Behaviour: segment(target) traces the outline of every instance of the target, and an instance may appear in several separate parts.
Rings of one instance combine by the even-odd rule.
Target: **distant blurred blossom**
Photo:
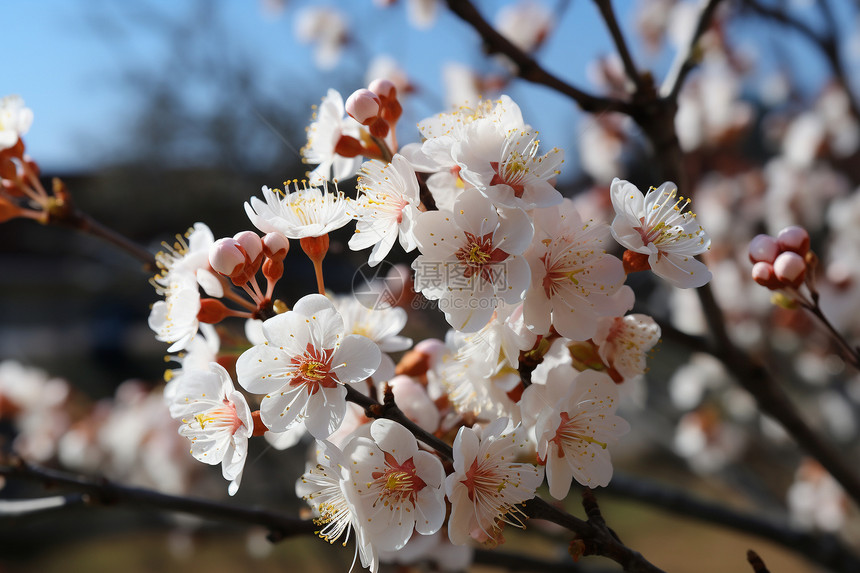
[[[0,99],[0,150],[14,146],[18,140],[20,136],[27,133],[33,121],[33,114],[32,110],[24,105],[24,101],[19,95],[10,95]]]
[[[628,140],[629,118],[612,113],[593,117],[589,115],[581,120],[579,132],[579,148],[581,168],[599,184],[604,185],[610,184],[614,178],[625,175],[627,171],[623,156],[625,145]]]
[[[669,381],[669,395],[676,408],[685,411],[691,410],[699,406],[703,401],[707,392],[723,388],[730,382],[724,367],[716,358],[704,353],[694,353],[688,363],[677,369]]]
[[[794,482],[787,492],[787,498],[791,519],[795,526],[802,528],[830,532],[838,532],[844,524],[848,507],[848,500],[843,490],[833,478],[819,463],[811,459],[806,459],[797,470]]]
[[[365,74],[365,83],[369,84],[374,80],[381,78],[392,82],[397,90],[398,97],[410,92],[414,89],[407,74],[398,61],[392,56],[385,54],[381,54],[374,57],[371,61]]]
[[[473,69],[463,64],[451,62],[444,65],[442,73],[445,90],[445,97],[446,107],[451,108],[456,108],[463,105],[469,104],[473,105],[481,100],[481,82],[479,77]]]
[[[18,433],[13,444],[13,449],[20,455],[37,462],[46,462],[55,455],[57,441],[69,427],[70,421],[66,408],[66,404],[70,391],[68,383],[64,380],[50,377],[41,369],[29,367],[13,360],[0,361],[0,419],[10,421]]]
[[[636,24],[638,31],[645,43],[645,46],[651,51],[657,51],[662,45],[666,32],[670,15],[672,14],[673,7],[677,4],[677,0],[642,0],[637,3],[636,11]]]
[[[783,228],[793,225],[800,225],[812,232],[820,228],[824,221],[825,210],[834,199],[847,195],[850,189],[850,184],[843,174],[835,171],[830,167],[819,163],[808,169],[801,169],[793,165],[783,157],[777,157],[768,162],[764,169],[765,180],[767,186],[763,213],[768,233],[775,235]],[[809,189],[815,189],[815,193],[810,193]]]
[[[295,24],[295,32],[299,42],[313,44],[315,63],[321,70],[330,70],[337,65],[344,47],[348,41],[348,23],[343,13],[330,7],[307,7],[298,13]]]
[[[521,50],[525,52],[531,52],[540,47],[553,27],[554,21],[554,15],[545,4],[532,0],[527,0],[507,5],[500,9],[496,17],[495,24],[496,29],[512,43]]]
[[[738,459],[746,443],[746,435],[741,428],[724,419],[716,409],[707,407],[689,413],[682,417],[676,429],[674,440],[674,450],[681,456],[686,459],[692,469],[698,473],[709,474],[717,472]]]
[[[675,118],[675,124],[682,149],[691,151],[700,147],[719,144],[731,139],[750,124],[753,118],[752,109],[749,104],[740,100],[740,81],[736,73],[725,59],[715,57],[704,61],[697,74],[688,81],[678,99],[678,112]]]

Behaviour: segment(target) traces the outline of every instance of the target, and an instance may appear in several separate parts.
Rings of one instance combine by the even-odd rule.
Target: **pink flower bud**
[[[289,250],[289,241],[282,233],[269,233],[262,238],[264,254],[270,259],[280,261],[285,258]]]
[[[755,263],[752,269],[752,277],[755,282],[772,290],[780,288],[782,285],[776,277],[772,263],[761,261]]]
[[[797,288],[804,280],[806,271],[806,264],[802,256],[792,251],[787,251],[780,254],[774,262],[773,267],[776,277],[782,282],[790,285]]]
[[[780,251],[777,240],[769,235],[763,234],[759,234],[752,239],[749,245],[749,257],[751,262],[755,263],[760,262],[773,263]]]
[[[809,251],[810,241],[808,232],[803,228],[799,226],[789,226],[778,233],[777,240],[778,244],[781,250],[794,252],[800,255],[804,255]]]
[[[231,238],[223,238],[218,240],[210,247],[209,254],[209,262],[214,271],[226,276],[231,276],[241,272],[244,268],[246,261],[246,256],[244,251],[236,240]]]
[[[255,261],[259,257],[263,250],[263,245],[259,236],[255,233],[251,231],[244,231],[236,234],[233,238],[243,247],[251,262]]]
[[[375,121],[379,113],[380,107],[380,99],[376,94],[366,89],[358,89],[347,99],[345,106],[346,112],[357,121],[363,125],[367,125]]]
[[[378,78],[373,80],[368,87],[369,91],[370,91],[382,98],[387,98],[396,97],[396,87],[394,83],[384,78]]]

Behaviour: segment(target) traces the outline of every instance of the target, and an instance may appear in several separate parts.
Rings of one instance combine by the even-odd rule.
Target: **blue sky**
[[[6,57],[0,90],[3,94],[18,93],[35,112],[35,123],[25,139],[30,153],[46,170],[83,168],[108,162],[98,151],[109,147],[136,112],[136,101],[117,80],[127,66],[156,65],[166,57],[162,40],[143,26],[112,25],[108,33],[96,34],[92,21],[123,23],[117,0],[38,0],[5,0],[0,8],[0,20],[16,24],[5,26],[0,45]],[[329,3],[345,10],[355,33],[369,52],[395,54],[404,67],[432,92],[442,94],[440,67],[449,60],[479,65],[483,60],[475,36],[457,18],[442,10],[433,28],[422,32],[408,27],[401,5],[387,10],[375,9],[371,0],[354,0]],[[303,82],[310,102],[321,97],[329,86],[357,64],[349,54],[333,72],[320,73],[313,68],[310,48],[297,43],[293,33],[295,9],[311,3],[290,2],[286,12],[276,17],[263,11],[260,2],[249,0],[224,0],[219,6],[228,25],[224,38],[218,39],[227,54],[232,49],[241,51],[272,78],[272,90],[287,77]],[[556,36],[540,56],[564,76],[584,86],[586,64],[594,54],[612,50],[591,2],[573,2],[562,23],[566,34]],[[545,90],[520,87],[510,90],[515,99],[521,100],[527,120],[543,131],[545,143],[567,147],[572,135],[556,126],[569,123],[576,112],[566,100]],[[192,3],[163,0],[142,2],[158,11],[180,19]],[[421,115],[439,111],[417,101],[415,113]],[[630,14],[631,1],[617,2],[618,12]],[[482,5],[487,12],[504,3],[486,1]],[[400,137],[414,139],[418,134],[406,133]]]
[[[135,20],[142,20],[148,12],[126,9],[134,17],[122,17],[121,5],[144,5],[180,21],[194,3],[162,0],[128,3],[117,0],[5,0],[0,7],[0,20],[9,23],[0,37],[0,47],[6,55],[0,93],[20,93],[35,113],[35,123],[26,138],[29,152],[47,170],[80,169],[110,162],[110,158],[98,155],[119,141],[119,135],[135,116],[138,102],[118,80],[124,69],[136,66],[160,66],[170,57],[161,38],[142,25],[128,25]],[[342,83],[345,77],[360,77],[357,58],[349,53],[335,70],[321,73],[313,68],[311,49],[298,43],[293,34],[295,11],[312,3],[292,0],[283,15],[269,15],[258,0],[224,0],[218,4],[225,25],[217,43],[225,58],[244,53],[269,83],[273,94],[300,86],[307,96],[303,102],[319,100],[329,86]],[[476,36],[463,23],[443,9],[433,28],[423,31],[407,26],[402,3],[385,11],[374,7],[372,0],[343,0],[327,3],[344,10],[365,52],[394,54],[404,68],[431,93],[442,94],[441,69],[444,62],[455,61],[476,65],[484,63]],[[593,2],[573,1],[554,35],[539,55],[546,67],[577,85],[591,89],[586,78],[587,63],[597,55],[614,51]],[[545,89],[519,84],[507,90],[522,106],[526,120],[542,131],[543,143],[570,149],[576,139],[574,120],[578,113],[569,101]],[[618,0],[613,4],[631,40],[635,0]],[[672,55],[665,52],[647,59],[636,49],[640,65],[663,73]],[[416,100],[409,119],[419,118],[441,110]],[[504,2],[489,1],[478,2],[489,18]],[[404,143],[418,136],[404,125],[399,134]],[[100,28],[108,31],[96,34],[93,21],[111,24]],[[297,149],[304,142],[292,142]]]

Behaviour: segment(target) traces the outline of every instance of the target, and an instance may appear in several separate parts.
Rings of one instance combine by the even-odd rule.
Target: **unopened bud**
[[[774,262],[773,267],[776,277],[781,281],[794,287],[800,286],[805,278],[806,270],[806,264],[802,256],[792,251],[787,251],[780,254]]]
[[[755,282],[772,290],[781,288],[783,286],[777,278],[772,264],[764,261],[760,261],[755,263],[752,269],[752,277]]]
[[[231,238],[223,238],[216,241],[209,249],[209,262],[214,271],[226,276],[232,276],[241,273],[245,266],[246,262],[246,255],[239,242]]]
[[[234,235],[233,239],[239,243],[252,262],[256,260],[259,257],[263,250],[263,245],[259,236],[255,233],[251,231],[244,231]]]
[[[198,321],[210,324],[216,324],[225,318],[230,312],[228,308],[219,300],[211,298],[201,299],[201,305],[197,317]]]
[[[777,239],[778,244],[781,250],[794,252],[802,256],[808,252],[810,244],[810,240],[808,232],[803,228],[799,226],[789,226],[784,229],[778,234]]]
[[[267,280],[273,282],[277,282],[283,276],[284,266],[282,260],[266,259],[262,266],[262,271]]]
[[[289,241],[282,233],[272,232],[274,233],[269,233],[262,238],[263,252],[267,258],[278,261],[282,261],[286,256],[289,250]]]
[[[759,234],[750,241],[749,248],[749,258],[752,263],[764,262],[772,264],[778,255],[780,251],[777,241],[774,237],[764,234]]]
[[[388,122],[380,118],[376,118],[367,126],[371,134],[372,135],[379,138],[383,138],[387,136],[389,131],[389,126]]]
[[[370,90],[364,89],[359,89],[352,93],[347,100],[345,104],[346,112],[357,121],[363,125],[368,125],[377,119],[380,109],[380,100],[378,96]]]
[[[370,83],[368,87],[369,90],[381,98],[396,98],[396,87],[394,83],[389,80],[382,78],[377,78]]]

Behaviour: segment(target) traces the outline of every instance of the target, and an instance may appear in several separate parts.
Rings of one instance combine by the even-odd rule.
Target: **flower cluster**
[[[353,530],[361,563],[375,571],[381,557],[404,548],[414,535],[432,536],[445,525],[445,498],[452,507],[446,526],[450,541],[461,546],[470,539],[493,544],[502,542],[504,525],[524,527],[523,502],[533,497],[545,474],[552,497],[564,499],[574,480],[586,486],[605,486],[613,475],[609,449],[630,427],[617,413],[620,384],[641,375],[661,331],[648,315],[625,315],[634,305],[634,291],[625,284],[627,273],[648,268],[678,287],[703,285],[711,275],[694,256],[708,249],[709,239],[669,182],[643,196],[633,184],[615,179],[609,196],[617,212],[612,226],[587,218],[553,186],[564,159],[560,149],[542,150],[537,132],[524,122],[519,107],[507,96],[431,117],[418,124],[423,141],[398,148],[392,131],[400,112],[394,87],[379,81],[351,95],[344,107],[341,96],[331,90],[310,128],[305,158],[320,164],[309,181],[281,191],[263,187],[263,200],[254,197],[244,206],[251,223],[267,236],[248,231],[216,241],[203,223],[158,257],[162,270],[153,281],[164,300],[155,304],[149,321],[159,339],[184,352],[164,394],[197,460],[221,465],[232,495],[239,486],[250,437],[263,434],[277,448],[291,447],[309,434],[319,452],[297,485],[297,491],[314,508],[323,538],[332,541]],[[332,296],[325,290],[322,263],[329,246],[329,233],[355,221],[351,250],[370,249],[368,264],[376,267],[399,243],[406,253],[417,251],[412,263],[414,292],[437,303],[451,328],[445,341],[421,341],[396,365],[388,353],[409,350],[413,341],[398,334],[407,324],[407,312],[387,304],[364,306],[358,298]],[[370,420],[347,404],[350,392],[396,403],[417,428],[453,438],[453,465],[446,476],[442,456],[417,440],[406,426],[387,419]],[[292,239],[297,239],[317,270],[318,293],[299,298],[291,308],[271,298]],[[245,316],[250,346],[235,361],[235,381],[218,363],[217,337],[207,326],[229,316]],[[327,184],[328,177],[353,175],[356,156],[376,156],[362,165],[354,200]],[[215,298],[201,299],[200,288],[212,297],[227,298],[249,310],[231,311]],[[629,250],[623,261],[613,254],[612,237]],[[264,294],[254,277],[261,268],[270,285]],[[322,149],[321,137],[333,145]]]

